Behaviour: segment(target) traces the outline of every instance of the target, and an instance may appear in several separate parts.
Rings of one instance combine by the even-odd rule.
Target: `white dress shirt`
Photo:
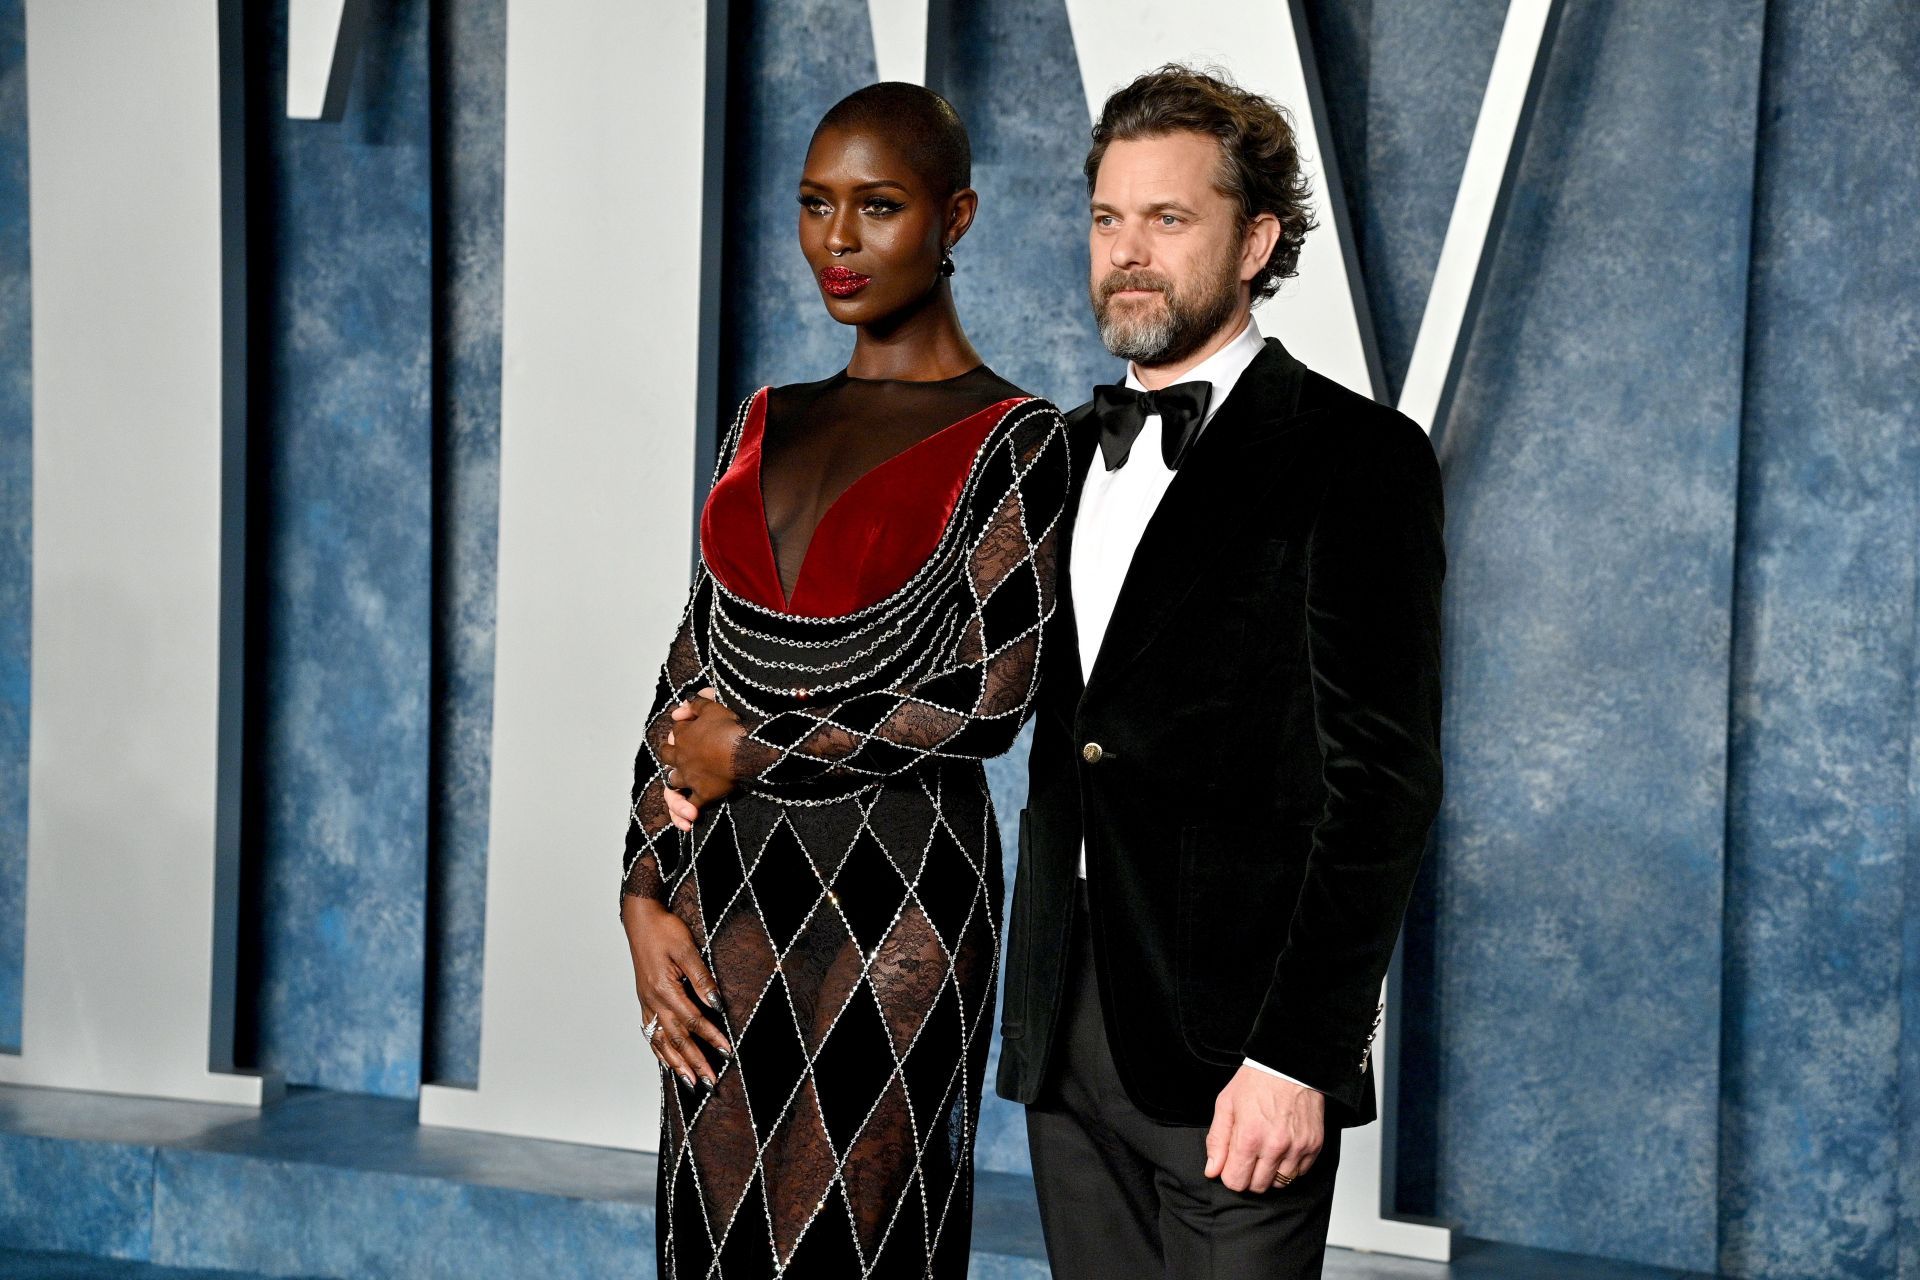
[[[1165,465],[1161,442],[1162,424],[1159,414],[1148,415],[1124,465],[1110,472],[1097,452],[1091,462],[1078,504],[1070,563],[1070,581],[1083,679],[1089,678],[1120,591],[1141,536],[1176,473]],[[1263,339],[1251,318],[1229,343],[1178,378],[1178,382],[1207,381],[1213,386],[1197,437],[1207,426],[1244,371],[1263,348]],[[1139,392],[1147,390],[1130,361],[1124,385]],[[1311,1087],[1250,1058],[1244,1064],[1307,1087]],[[1077,874],[1086,877],[1086,856],[1083,838]]]

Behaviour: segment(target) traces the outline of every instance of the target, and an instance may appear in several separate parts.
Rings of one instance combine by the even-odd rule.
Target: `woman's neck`
[[[964,333],[948,286],[944,278],[929,294],[924,302],[909,313],[857,329],[855,346],[846,371],[855,378],[933,381],[956,377],[983,363]]]

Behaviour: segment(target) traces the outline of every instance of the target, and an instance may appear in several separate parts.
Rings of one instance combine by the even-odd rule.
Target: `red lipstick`
[[[841,265],[831,265],[821,271],[820,276],[823,288],[831,295],[842,298],[850,297],[856,294],[870,283],[871,278]]]

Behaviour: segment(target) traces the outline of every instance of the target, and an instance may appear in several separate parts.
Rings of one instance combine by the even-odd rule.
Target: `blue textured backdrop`
[[[1760,9],[1633,3],[1568,5],[1443,443],[1451,561],[1445,617],[1447,791],[1435,846],[1438,1209],[1497,1237],[1705,1270],[1714,1265],[1718,1019],[1729,611]]]
[[[1912,8],[1885,0],[1847,5],[1777,0],[1768,10],[1739,492],[1740,518],[1727,831],[1725,1045],[1722,1067],[1722,1263],[1733,1272],[1872,1277],[1920,1275],[1913,1183],[1902,1200],[1899,1172],[1920,1170],[1914,1064],[1920,1049],[1913,939],[1920,917],[1912,839],[1910,732],[1914,723],[1916,502],[1920,500],[1920,431],[1916,431],[1916,339],[1920,339],[1920,254],[1912,242],[1920,157],[1910,132],[1920,101],[1920,31]]]
[[[477,1083],[489,799],[498,499],[505,54],[505,7],[492,4],[446,4],[434,10],[436,303],[435,396],[438,453],[434,478],[434,674],[428,959],[429,1011],[423,1078],[449,1083]]]
[[[31,573],[31,345],[24,0],[0,0],[0,1047],[19,1050],[24,950]]]
[[[338,123],[287,120],[284,105],[284,2],[251,70],[273,88],[265,163],[251,178],[271,193],[270,271],[251,285],[265,294],[266,405],[253,405],[253,447],[265,451],[264,541],[267,582],[260,747],[248,800],[255,807],[258,969],[256,1062],[297,1082],[387,1094],[411,1093],[420,1081],[423,1014],[431,603],[432,319],[427,14],[425,0],[383,4],[355,72],[345,119]]]
[[[1409,928],[1399,1199],[1483,1237],[1752,1276],[1920,1277],[1920,436],[1920,258],[1910,228],[1920,193],[1920,18],[1901,0],[1756,0],[1711,8],[1666,0],[1568,0],[1442,446],[1448,492],[1447,800]],[[301,1082],[410,1097],[421,1078],[472,1081],[478,1049],[497,483],[504,0],[405,0],[379,7],[342,124],[287,122],[277,109],[284,0],[252,25],[250,70],[271,87],[254,167],[256,343],[266,353],[254,415],[264,584],[249,855],[253,999],[239,1054]],[[984,0],[956,7],[950,92],[972,132],[981,217],[957,256],[956,292],[973,340],[1000,373],[1067,406],[1114,373],[1086,318],[1082,160],[1088,120],[1060,0]],[[1403,376],[1505,8],[1498,0],[1307,0],[1330,129],[1389,388]],[[743,0],[732,7],[721,392],[706,431],[753,385],[822,376],[843,364],[850,337],[823,314],[794,242],[793,182],[819,112],[875,74],[864,0]],[[24,844],[30,506],[25,122],[20,0],[0,0],[0,1042],[18,1035]],[[1027,1167],[1019,1110],[989,1098],[978,1151],[983,1168]],[[1024,791],[1023,745],[990,768],[1006,836]]]

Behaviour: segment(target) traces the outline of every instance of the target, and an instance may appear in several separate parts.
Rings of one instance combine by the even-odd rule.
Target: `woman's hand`
[[[733,769],[734,748],[745,731],[737,716],[717,701],[717,691],[710,688],[672,710],[674,725],[659,756],[667,766],[668,809],[676,826],[689,831],[700,807],[730,794],[737,780]]]
[[[731,1043],[686,993],[683,978],[710,1008],[720,1008],[719,991],[685,923],[656,899],[630,893],[622,899],[622,919],[628,938],[643,1021],[659,1018],[658,1028],[648,1041],[656,1057],[692,1088],[697,1077],[711,1086],[717,1079],[693,1040],[705,1040],[723,1055],[731,1057]]]

